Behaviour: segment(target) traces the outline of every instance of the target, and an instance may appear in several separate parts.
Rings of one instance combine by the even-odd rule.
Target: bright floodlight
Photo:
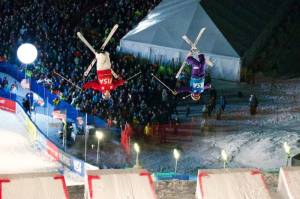
[[[139,153],[140,152],[140,148],[138,144],[136,143],[134,143],[134,151],[135,149],[136,153]]]
[[[286,154],[289,155],[291,154],[291,148],[286,141],[285,143],[284,141],[284,149]]]
[[[226,152],[224,151],[226,150],[222,150],[221,152],[222,160],[225,162],[227,162],[228,158],[228,156]]]
[[[134,143],[134,145],[133,146],[136,153],[136,162],[134,166],[134,168],[141,168],[140,163],[139,165],[139,160],[140,146],[139,147],[138,143]]]
[[[98,140],[102,140],[104,136],[103,132],[101,131],[96,131],[96,136]]]
[[[178,160],[180,156],[180,152],[176,149],[174,149],[173,154],[175,159]]]
[[[29,43],[25,43],[20,46],[17,51],[17,56],[20,61],[25,64],[30,64],[34,62],[36,60],[37,56],[37,50],[35,46]]]

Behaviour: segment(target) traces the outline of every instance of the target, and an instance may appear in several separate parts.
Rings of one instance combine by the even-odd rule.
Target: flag
[[[21,82],[21,87],[24,89],[30,89],[30,83],[29,79],[23,79]]]
[[[126,154],[129,155],[130,153],[130,142],[129,144],[130,140],[129,142],[130,137],[128,135],[127,131],[124,129],[121,133],[121,144]]]
[[[52,114],[53,118],[55,119],[66,120],[66,110],[60,111],[62,110],[54,110]]]
[[[130,155],[130,141],[132,134],[133,136],[133,132],[132,128],[129,123],[126,123],[124,128],[121,133],[121,144],[123,148],[127,155]]]
[[[37,106],[44,106],[45,104],[43,99],[38,95],[34,93],[33,94],[33,103]]]

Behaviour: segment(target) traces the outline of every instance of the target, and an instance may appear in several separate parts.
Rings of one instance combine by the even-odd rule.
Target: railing
[[[86,115],[85,114],[77,110],[65,101],[61,101],[58,105],[54,105],[53,100],[58,97],[56,95],[52,93],[42,85],[37,83],[34,79],[30,79],[30,90],[39,95],[45,102],[45,104],[49,104],[48,110],[51,114],[54,109],[65,110],[66,110],[67,114],[67,119],[74,122],[76,121],[77,117],[82,116]],[[17,66],[8,63],[0,62],[0,72],[5,73],[16,79],[16,80],[20,82],[25,78],[25,74],[23,71],[19,70]],[[87,118],[87,123],[92,124],[96,127],[102,127],[102,128],[107,126],[106,122],[98,117],[92,115],[88,115]],[[15,100],[20,103],[22,103],[22,97],[13,95],[15,94],[6,94],[2,93],[4,96],[5,94],[7,98]],[[45,112],[41,110],[36,110],[41,114],[45,114]]]
[[[43,131],[38,127],[26,113],[20,104],[13,99],[15,96],[10,95],[4,91],[0,91],[1,101],[2,99],[1,106],[1,110],[9,110],[4,107],[14,103],[15,105],[13,111],[10,107],[6,107],[11,109],[10,112],[14,112],[19,119],[24,123],[26,128],[29,135],[30,141],[36,145],[44,154],[46,154],[56,161],[60,162],[63,165],[67,167],[72,171],[76,173],[81,176],[85,176],[85,168],[87,165],[85,162],[65,152],[61,149],[47,137]],[[5,98],[7,95],[10,99]]]
[[[44,106],[35,108],[35,113],[30,116],[25,112],[22,106],[23,100],[26,96],[17,95],[13,93],[7,92],[0,88],[0,97],[2,97],[16,102],[18,109],[18,116],[22,116],[28,131],[32,136],[32,140],[36,143],[49,155],[56,160],[67,166],[68,168],[81,175],[84,175],[84,167],[86,163],[71,155],[66,152],[61,144],[57,135],[58,127],[50,127],[51,121],[53,125],[54,124],[51,118],[52,113],[54,109],[67,110],[67,120],[69,121],[76,122],[78,117],[85,118],[85,114],[79,111],[78,111],[66,102],[62,101],[56,106],[53,101],[57,96],[53,94],[47,89],[43,86],[37,83],[35,80],[31,79],[30,82],[30,87],[31,91],[39,95],[44,101]],[[16,65],[0,62],[0,72],[8,75],[20,82],[25,78],[25,73],[19,69]],[[108,126],[104,121],[97,117],[89,115],[87,115],[87,123],[93,125],[97,128],[105,128]],[[50,118],[50,121],[44,122],[41,116],[36,116],[39,114],[44,115],[46,119]],[[112,128],[109,130],[120,133],[120,130]]]

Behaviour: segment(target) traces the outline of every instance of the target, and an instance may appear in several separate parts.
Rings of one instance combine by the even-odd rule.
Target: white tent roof
[[[186,34],[192,41],[196,38],[201,28],[206,27],[206,30],[199,42],[197,46],[200,51],[204,53],[214,54],[239,58],[240,57],[216,26],[197,0],[163,0],[153,11],[132,30],[122,38],[122,40],[142,43],[184,50],[189,50],[190,46],[186,44],[184,40],[181,37]]]

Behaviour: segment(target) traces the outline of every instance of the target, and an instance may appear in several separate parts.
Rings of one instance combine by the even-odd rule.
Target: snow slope
[[[15,114],[7,112],[0,110],[0,119],[1,117],[0,127],[0,173],[22,173],[27,172],[48,171],[52,171],[57,170],[61,165],[57,163],[44,156],[34,149],[34,145],[31,144],[27,135],[27,131],[24,125],[20,122]]]

